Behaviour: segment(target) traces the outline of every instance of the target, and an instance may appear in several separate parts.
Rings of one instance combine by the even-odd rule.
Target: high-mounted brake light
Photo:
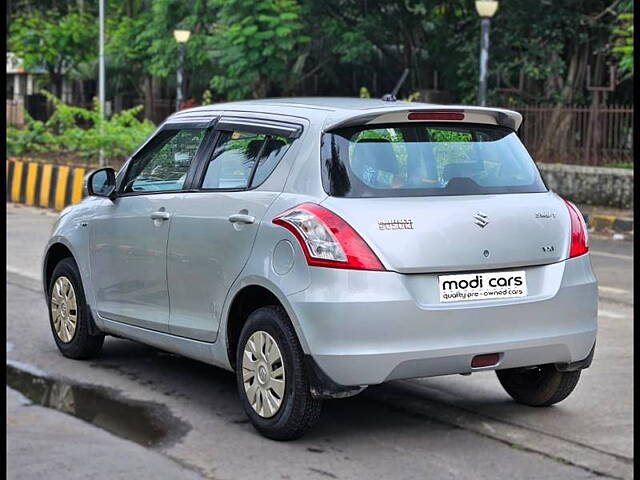
[[[428,112],[410,112],[408,115],[408,120],[464,120],[465,116],[463,112],[443,111],[432,111]]]
[[[304,203],[284,212],[272,220],[273,223],[288,229],[298,240],[305,254],[308,265],[336,268],[383,271],[385,269],[375,254],[355,230],[339,216],[327,209],[319,205],[311,203]]]
[[[569,212],[571,223],[571,239],[569,253],[569,259],[584,254],[588,252],[588,244],[586,228],[583,218],[578,209],[573,203],[565,200]]]

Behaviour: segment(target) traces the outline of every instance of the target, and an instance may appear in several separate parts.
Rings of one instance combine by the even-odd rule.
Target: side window
[[[214,151],[208,164],[202,185],[203,189],[231,189],[247,187],[256,160],[262,148],[267,135],[236,131],[230,132],[222,131]]]
[[[280,160],[284,155],[291,143],[291,139],[278,136],[270,136],[267,140],[259,159],[254,176],[250,185],[253,187],[257,186],[264,182],[278,164]]]
[[[205,133],[205,129],[166,130],[160,133],[154,141],[133,160],[123,183],[123,193],[138,192],[151,192],[179,190],[183,187],[187,172]]]
[[[273,135],[250,133],[238,131],[222,131],[207,167],[201,187],[205,189],[238,189],[258,186],[271,174],[286,151],[291,142],[288,138]]]

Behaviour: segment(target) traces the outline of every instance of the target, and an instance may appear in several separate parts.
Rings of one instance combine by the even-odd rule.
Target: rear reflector
[[[435,112],[413,112],[409,113],[408,118],[410,120],[464,120],[465,116],[463,112]]]
[[[474,368],[493,366],[497,364],[500,357],[500,353],[494,353],[490,354],[478,355],[472,358],[471,367]]]

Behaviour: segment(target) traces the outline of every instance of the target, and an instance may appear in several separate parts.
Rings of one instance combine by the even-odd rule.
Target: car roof
[[[211,116],[225,112],[244,112],[265,113],[307,118],[312,121],[323,120],[323,130],[356,123],[368,123],[377,118],[388,118],[398,121],[393,114],[416,110],[459,111],[470,114],[468,121],[485,117],[493,119],[491,123],[506,126],[515,130],[521,125],[522,116],[514,111],[498,108],[461,105],[448,105],[400,101],[388,101],[372,98],[338,97],[282,97],[228,102],[196,107],[179,111],[171,115],[167,120],[175,120],[186,118]]]
[[[276,106],[298,108],[304,108],[319,109],[327,111],[346,110],[362,110],[387,107],[400,104],[409,105],[414,105],[416,103],[400,101],[390,102],[379,99],[348,97],[282,97],[278,98],[269,98],[229,102],[191,108],[187,111],[205,111],[213,107],[222,110],[229,108],[233,109],[237,107],[251,107]]]

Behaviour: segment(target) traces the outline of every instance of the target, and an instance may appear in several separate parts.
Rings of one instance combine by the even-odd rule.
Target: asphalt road
[[[41,210],[7,204],[7,380],[7,443],[8,478],[130,478],[134,477],[231,479],[236,478],[442,479],[517,478],[633,478],[633,301],[632,242],[590,238],[592,261],[600,283],[598,346],[592,367],[584,372],[576,390],[565,402],[542,410],[514,404],[506,394],[492,372],[397,382],[370,388],[357,397],[325,402],[321,423],[299,441],[283,443],[263,439],[249,424],[238,401],[233,373],[125,340],[108,337],[101,357],[85,362],[66,359],[59,354],[52,339],[38,277],[41,252],[55,217]]]

